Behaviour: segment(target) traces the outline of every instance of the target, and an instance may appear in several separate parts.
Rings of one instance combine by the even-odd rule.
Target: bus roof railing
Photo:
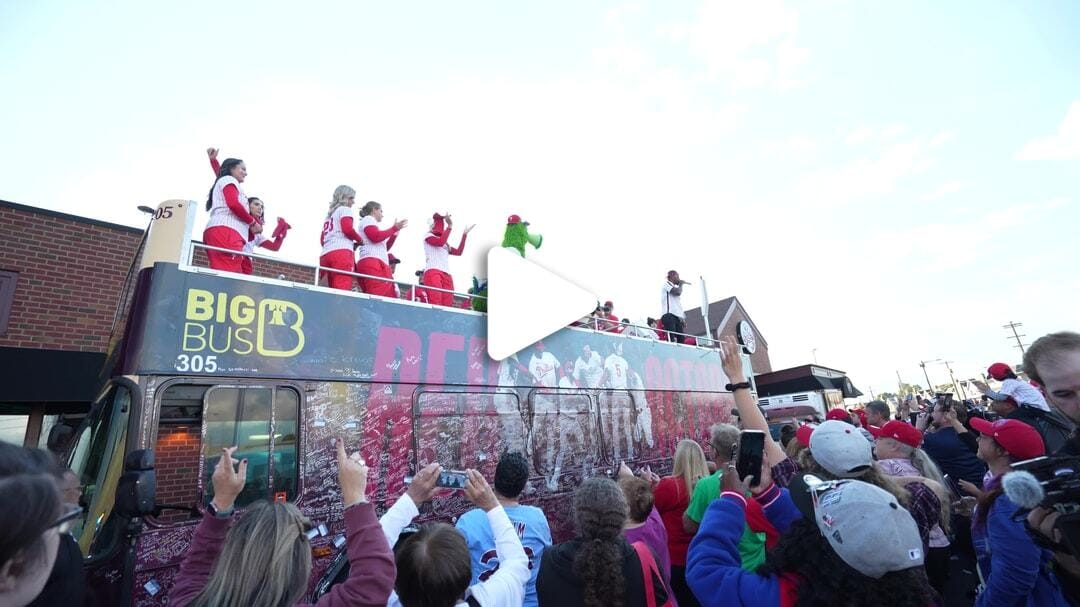
[[[398,299],[420,303],[428,303],[416,299],[417,294],[420,290],[446,293],[469,300],[476,298],[487,299],[482,295],[459,292],[396,279],[370,275],[357,272],[325,267],[318,264],[306,264],[251,252],[217,247],[192,239],[187,262],[190,267],[195,267],[194,258],[196,250],[216,251],[303,268],[315,271],[311,285],[318,286],[323,272],[342,274],[354,277],[388,282],[398,285],[408,285],[410,297]],[[632,323],[589,316],[589,322],[583,324],[579,321],[572,323],[569,327],[656,341],[662,341],[658,334],[658,330],[651,327]],[[719,347],[720,342],[714,338],[671,331],[660,330],[668,336],[679,336],[683,341],[665,340],[677,345],[712,347]],[[687,338],[695,340],[693,344],[685,343]],[[287,279],[281,274],[279,279],[293,282]],[[221,271],[222,275],[231,273]]]

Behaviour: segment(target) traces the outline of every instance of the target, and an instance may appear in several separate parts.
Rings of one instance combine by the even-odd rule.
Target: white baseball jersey
[[[645,388],[640,374],[634,372],[629,379],[628,386],[630,390],[636,409],[640,411],[642,409],[647,407]]]
[[[1000,393],[1009,396],[1015,401],[1017,405],[1024,405],[1047,411],[1051,411],[1043,396],[1038,390],[1028,383],[1020,380],[1010,378],[1003,381],[1001,386]]]
[[[226,202],[224,194],[224,188],[229,185],[233,185],[237,187],[239,194],[239,201],[245,210],[249,209],[248,200],[239,182],[233,176],[226,176],[217,180],[214,185],[211,197],[212,204],[207,228],[221,226],[228,227],[236,231],[246,242],[248,234],[249,225],[244,221],[235,215]]]
[[[627,371],[628,367],[627,361],[622,357],[616,354],[610,354],[604,362],[604,369],[607,373],[609,387],[613,389],[626,389],[628,385]]]
[[[599,354],[595,351],[591,351],[589,360],[584,360],[580,355],[575,362],[573,374],[574,378],[582,387],[593,388],[597,388],[602,377],[604,369],[603,361]]]
[[[389,264],[387,245],[389,238],[377,243],[373,242],[365,235],[364,230],[369,226],[374,226],[379,229],[378,222],[370,215],[361,219],[357,231],[361,238],[358,259],[371,258],[376,258],[381,260],[385,263]]]
[[[256,234],[253,239],[246,242],[243,250],[247,253],[254,253],[255,249],[264,242],[270,240],[261,234]]]
[[[498,369],[498,386],[515,386],[518,384],[517,379],[517,366],[518,360],[515,354],[500,362]]]
[[[666,281],[662,288],[661,299],[661,315],[668,313],[673,314],[681,319],[685,320],[685,314],[681,302],[681,295],[674,295],[670,291],[678,286]]]
[[[553,388],[558,386],[558,380],[556,371],[559,367],[559,362],[552,353],[544,351],[539,358],[534,354],[530,357],[529,367],[530,371],[540,386]]]
[[[435,235],[429,232],[424,241],[425,259],[425,269],[434,269],[449,273],[449,263],[448,261],[450,248],[448,243],[441,246],[435,246],[428,243],[426,239]]]
[[[341,225],[341,220],[346,217],[352,217],[352,208],[345,206],[339,206],[324,223],[322,237],[323,244],[321,254],[324,255],[330,252],[343,249],[352,251],[354,241],[344,234]]]

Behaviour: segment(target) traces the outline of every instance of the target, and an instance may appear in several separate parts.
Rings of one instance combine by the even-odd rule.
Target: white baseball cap
[[[873,466],[872,444],[853,425],[837,420],[828,420],[818,425],[811,434],[809,447],[814,460],[831,474],[841,478],[859,477]]]

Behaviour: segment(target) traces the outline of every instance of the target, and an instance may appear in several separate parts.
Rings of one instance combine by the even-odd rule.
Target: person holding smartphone
[[[482,607],[521,607],[525,598],[525,587],[530,577],[529,562],[514,525],[484,477],[477,470],[467,469],[463,493],[472,503],[485,512],[494,536],[496,556],[499,562],[498,570],[481,582],[469,585],[473,577],[469,549],[464,536],[455,528],[444,523],[428,523],[401,544],[395,556],[398,574],[394,592],[387,605],[410,607],[435,604],[468,605],[476,604]],[[433,497],[437,490],[442,467],[433,462],[417,473],[406,491],[382,517],[380,523],[388,546],[395,545],[401,533],[419,513],[419,506]]]
[[[691,535],[697,533],[705,513],[711,503],[721,495],[721,479],[727,466],[735,463],[738,452],[740,433],[738,428],[729,424],[714,424],[710,430],[711,438],[710,443],[714,452],[717,471],[713,474],[699,480],[695,485],[683,518],[684,530]],[[744,568],[749,571],[753,571],[764,562],[767,547],[775,544],[779,534],[775,528],[770,524],[759,506],[748,502],[746,513],[746,524],[739,542],[739,548]]]

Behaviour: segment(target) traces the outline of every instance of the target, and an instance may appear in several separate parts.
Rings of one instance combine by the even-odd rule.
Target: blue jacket
[[[725,493],[711,503],[689,548],[686,572],[687,583],[703,607],[781,606],[781,579],[776,576],[764,576],[743,570],[738,545],[745,523],[745,502],[739,495]],[[775,487],[759,498],[769,520],[782,535],[801,515],[785,489]]]
[[[972,537],[985,587],[976,600],[976,607],[1068,607],[1069,603],[1064,597],[1058,581],[1050,569],[1051,552],[1038,547],[1028,535],[1021,517],[1018,521],[1014,516],[1019,508],[1002,493],[993,504],[986,517],[985,524],[973,523]]]

